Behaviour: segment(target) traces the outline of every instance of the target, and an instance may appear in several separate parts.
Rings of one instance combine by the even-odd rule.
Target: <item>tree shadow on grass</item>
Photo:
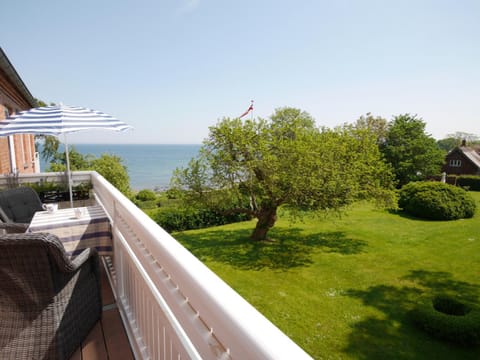
[[[453,279],[451,274],[447,272],[434,272],[423,270],[413,270],[407,275],[401,278],[404,280],[409,280],[414,282],[426,289],[427,289],[429,294],[439,294],[437,293],[447,294],[453,296],[457,296],[471,302],[478,303],[480,294],[480,286],[466,282]]]
[[[416,328],[408,319],[408,312],[416,306],[421,295],[432,295],[440,292],[460,295],[468,300],[478,300],[480,295],[480,285],[455,280],[451,273],[420,270],[413,270],[401,280],[414,282],[413,286],[395,286],[379,285],[371,287],[366,290],[349,290],[346,295],[361,300],[364,305],[372,307],[380,311],[383,315],[376,317],[371,316],[352,325],[352,331],[349,336],[349,342],[344,351],[358,359],[471,359],[480,359],[480,348],[467,348],[434,339]]]
[[[272,229],[271,234],[275,241],[269,242],[256,242],[249,239],[251,230],[234,230],[230,231],[218,230],[192,234],[188,233],[179,233],[174,236],[201,261],[212,261],[221,262],[242,269],[260,270],[266,268],[277,270],[285,270],[297,267],[307,266],[313,263],[312,257],[313,252],[320,251],[328,253],[338,253],[346,255],[357,254],[362,252],[367,243],[362,240],[347,238],[343,232],[328,232],[305,235],[300,228],[290,228],[288,229]]]

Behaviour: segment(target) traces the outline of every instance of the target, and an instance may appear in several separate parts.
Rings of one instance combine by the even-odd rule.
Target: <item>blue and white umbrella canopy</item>
[[[102,112],[82,107],[59,105],[34,108],[19,113],[5,120],[0,122],[0,136],[7,136],[15,134],[56,135],[92,129],[102,129],[120,131],[131,129],[132,127],[113,117]]]
[[[57,136],[64,134],[86,130],[99,129],[121,131],[132,129],[132,127],[121,121],[113,117],[102,112],[82,107],[59,105],[34,108],[19,113],[3,121],[0,121],[0,136],[8,136],[16,134],[50,135]],[[73,208],[71,174],[68,153],[68,146],[65,135],[64,142],[65,146],[67,165],[67,171],[71,205]]]

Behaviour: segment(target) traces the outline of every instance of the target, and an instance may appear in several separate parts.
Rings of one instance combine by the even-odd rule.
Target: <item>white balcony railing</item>
[[[114,243],[113,264],[109,264],[113,270],[112,282],[119,309],[136,358],[145,359],[312,359],[305,352],[166,232],[101,176],[95,172],[75,172],[73,176],[74,182],[92,181],[95,198],[104,208],[111,219]],[[60,174],[46,173],[33,175],[20,175],[18,182],[34,182],[40,179],[51,181],[62,178]],[[0,178],[0,187],[5,179]]]

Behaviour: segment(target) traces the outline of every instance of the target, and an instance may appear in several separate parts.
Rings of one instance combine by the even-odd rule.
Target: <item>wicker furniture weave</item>
[[[5,229],[7,233],[20,233],[25,232],[36,211],[43,211],[43,209],[41,201],[37,193],[31,187],[18,187],[20,188],[11,189],[0,192],[0,229]]]
[[[55,235],[44,233],[0,234],[0,359],[69,359],[73,352],[77,349],[101,316],[102,308],[98,254],[95,249],[91,248],[84,251],[71,262],[67,256],[61,243]]]

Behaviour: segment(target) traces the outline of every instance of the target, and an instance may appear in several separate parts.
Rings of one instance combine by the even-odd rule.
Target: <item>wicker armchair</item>
[[[19,188],[11,189],[0,192],[0,229],[4,229],[8,233],[21,233],[26,231],[35,213],[35,212],[44,210],[40,199],[37,193],[31,187],[21,187]]]
[[[102,308],[98,254],[94,248],[86,249],[71,262],[67,256],[62,244],[55,235],[44,233],[0,234],[0,359],[69,359],[73,352],[77,349],[101,316]]]

